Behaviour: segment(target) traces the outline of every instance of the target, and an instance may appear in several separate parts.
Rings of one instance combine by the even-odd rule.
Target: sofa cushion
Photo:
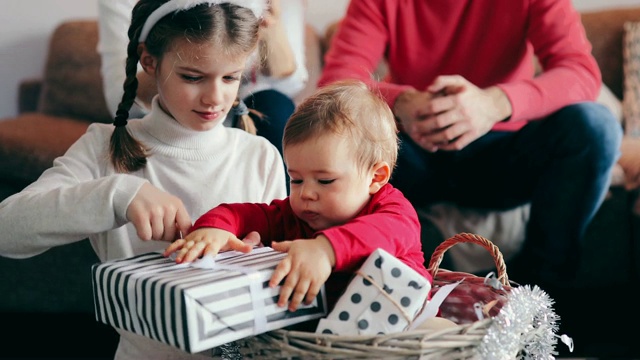
[[[602,80],[612,91],[619,99],[623,98],[622,49],[623,24],[627,21],[640,21],[640,7],[626,9],[624,8],[586,12],[581,13],[581,19],[586,31],[586,34],[592,46],[592,53],[597,61],[602,73]]]
[[[623,65],[624,83],[623,104],[625,135],[633,137],[640,137],[640,22],[626,22],[624,25],[623,50]]]
[[[63,155],[70,146],[87,130],[89,122],[80,121],[37,113],[26,113],[10,120],[0,121],[0,176],[0,181],[18,184],[27,184],[36,180],[44,170],[52,166],[53,160],[57,157]]]
[[[102,81],[100,71],[100,58],[96,50],[98,35],[97,21],[92,20],[72,21],[65,22],[57,27],[52,36],[49,46],[48,56],[45,67],[41,96],[39,102],[39,111],[51,115],[80,119],[89,122],[99,122],[108,123],[113,121],[107,107],[102,88]]]

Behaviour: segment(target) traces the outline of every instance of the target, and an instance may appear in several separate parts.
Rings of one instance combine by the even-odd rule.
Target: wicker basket
[[[466,324],[457,325],[440,330],[422,329],[383,335],[359,335],[349,336],[330,334],[320,334],[298,331],[277,330],[262,334],[249,339],[241,347],[243,358],[274,359],[424,359],[470,359],[479,357],[477,349],[493,320],[491,316],[487,318]],[[463,233],[454,236],[445,241],[436,248],[429,263],[429,270],[434,278],[434,290],[438,283],[449,283],[451,272],[439,268],[445,251],[456,244],[471,242],[482,246],[490,252],[494,259],[497,271],[497,280],[506,287],[509,283],[503,258],[497,247],[488,240],[478,235]],[[470,281],[483,281],[484,279],[471,274],[463,273]]]

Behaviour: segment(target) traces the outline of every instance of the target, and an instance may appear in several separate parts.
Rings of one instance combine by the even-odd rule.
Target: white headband
[[[145,41],[151,29],[160,19],[169,14],[178,11],[184,11],[201,4],[217,5],[225,3],[229,3],[250,9],[258,19],[262,17],[266,7],[266,4],[264,0],[170,0],[159,7],[149,15],[144,25],[140,34],[139,41],[141,44]]]

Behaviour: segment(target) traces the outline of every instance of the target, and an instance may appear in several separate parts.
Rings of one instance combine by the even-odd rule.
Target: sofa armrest
[[[33,112],[37,111],[39,99],[42,87],[42,79],[28,79],[23,81],[19,84],[18,95],[18,113],[21,114],[27,112]]]

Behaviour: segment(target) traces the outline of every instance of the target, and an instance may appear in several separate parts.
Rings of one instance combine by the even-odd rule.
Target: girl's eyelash
[[[201,77],[199,76],[181,75],[181,76],[184,80],[191,81],[197,81],[201,79]]]

